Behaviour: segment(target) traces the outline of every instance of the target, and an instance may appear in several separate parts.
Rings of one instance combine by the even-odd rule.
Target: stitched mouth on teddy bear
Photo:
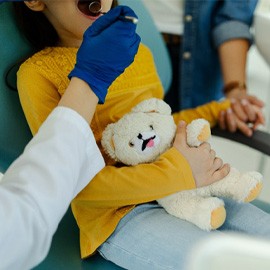
[[[154,145],[154,140],[156,137],[157,136],[152,136],[154,137],[151,137],[147,139],[146,140],[142,139],[143,141],[142,146],[142,150],[143,152],[146,148],[147,147],[153,147]]]

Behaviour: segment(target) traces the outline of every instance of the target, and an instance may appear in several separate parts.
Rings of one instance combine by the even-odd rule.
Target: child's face
[[[95,17],[87,15],[88,6],[94,0],[43,0],[41,1],[31,1],[34,2],[40,2],[42,6],[41,10],[52,24],[56,30],[60,38],[60,46],[75,47],[79,47],[81,43],[84,31],[100,16]],[[111,8],[113,0],[100,0],[102,12],[108,12]]]

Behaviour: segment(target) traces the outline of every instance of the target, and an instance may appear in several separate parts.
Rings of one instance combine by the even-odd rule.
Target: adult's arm
[[[75,111],[65,106],[69,103],[66,99],[66,104],[55,109],[46,120],[36,135],[27,146],[24,152],[10,167],[4,176],[0,188],[0,220],[2,220],[0,227],[0,242],[4,244],[0,251],[1,269],[30,269],[44,259],[49,249],[53,235],[57,228],[59,222],[66,211],[71,201],[77,194],[104,165],[103,159],[99,151],[87,121]]]
[[[246,60],[249,47],[252,42],[252,36],[250,30],[253,18],[253,14],[258,0],[252,0],[248,1],[242,0],[236,1],[226,0],[217,4],[216,12],[213,16],[213,26],[212,37],[216,48],[218,48],[224,81],[225,85],[231,82],[236,81],[242,83],[246,82]]]
[[[250,27],[252,23],[254,10],[258,1],[256,0],[248,0],[250,1],[242,0],[235,1],[231,0],[226,0],[221,2],[217,0],[217,5],[215,14],[213,16],[213,27],[212,36],[215,47],[219,47],[223,43],[230,40],[235,39],[244,39],[251,43],[252,41],[252,36],[250,31]]]
[[[255,129],[259,124],[264,124],[264,118],[260,110],[264,105],[263,101],[262,101],[255,96],[251,96],[247,91],[246,84],[246,66],[248,50],[252,41],[252,36],[250,31],[250,27],[252,23],[255,8],[258,1],[256,0],[244,1],[246,0],[236,1],[226,0],[219,3],[218,7],[213,19],[213,30],[212,35],[214,43],[218,50],[219,56],[225,88],[226,89],[225,96],[228,98],[234,98],[237,102],[234,103],[232,108],[237,115],[242,121],[255,123],[254,124]],[[254,105],[258,107],[257,110],[251,106]]]

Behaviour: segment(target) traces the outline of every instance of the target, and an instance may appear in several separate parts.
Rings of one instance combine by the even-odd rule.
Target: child
[[[127,269],[179,269],[184,265],[185,259],[191,248],[202,238],[207,237],[208,233],[201,230],[189,223],[173,217],[168,214],[153,201],[157,199],[181,190],[203,186],[220,179],[228,173],[228,165],[222,165],[222,159],[216,158],[208,143],[198,148],[189,148],[185,142],[185,125],[181,122],[178,132],[180,134],[174,142],[174,146],[162,155],[159,160],[151,164],[143,164],[132,167],[116,167],[112,160],[105,157],[107,165],[73,201],[72,209],[80,229],[81,254],[84,259],[98,250],[102,256]],[[29,38],[33,38],[41,51],[35,54],[22,65],[18,73],[18,87],[22,105],[32,132],[36,132],[49,113],[57,104],[69,81],[67,77],[75,64],[77,49],[81,44],[83,32],[93,23],[96,18],[88,15],[87,8],[92,1],[60,0],[27,1],[23,4],[15,4],[22,12],[20,25],[31,25],[27,32]],[[155,69],[153,58],[149,50],[141,44],[133,63],[110,86],[105,105],[98,105],[91,127],[99,146],[102,132],[108,123],[118,120],[136,104],[141,101],[152,97],[163,98],[163,89]],[[225,224],[217,233],[226,230],[238,231],[259,236],[270,237],[270,216],[249,204],[242,205],[228,200],[227,205],[228,216]],[[175,121],[182,119],[189,121],[199,116],[208,119],[212,126],[216,124],[220,113],[230,107],[230,102],[226,100],[221,103],[214,102],[200,108],[175,114]],[[45,31],[49,29],[53,34],[54,42],[44,33],[37,39],[39,22]],[[102,12],[109,12],[113,0],[102,0]],[[111,43],[111,51],[120,45],[117,36]],[[95,59],[106,64],[106,51],[105,57]],[[37,21],[30,21],[31,16],[37,17]],[[43,38],[48,39],[49,43],[43,43]],[[229,117],[234,115],[230,112]]]
[[[99,20],[93,28],[87,30],[77,58],[78,60],[69,84],[57,107],[53,110],[39,129],[39,131],[29,143],[22,154],[8,169],[4,176],[0,172],[0,219],[6,221],[1,223],[0,242],[6,243],[0,250],[1,269],[31,269],[43,260],[47,254],[54,234],[59,223],[73,199],[105,165],[104,160],[98,148],[94,137],[89,126],[99,99],[104,99],[107,93],[107,87],[101,88],[92,88],[88,86],[99,79],[101,73],[96,73],[88,67],[93,66],[102,70],[103,76],[103,81],[109,84],[121,71],[132,62],[140,41],[139,37],[130,38],[130,25],[124,25],[118,20],[119,14],[111,12],[106,18]],[[87,52],[95,49],[95,56],[102,54],[104,46],[108,48],[109,44],[99,45],[98,40],[113,37],[115,32],[119,32],[119,24],[122,28],[121,32],[124,36],[125,45],[120,48],[123,58],[115,57],[115,51],[107,50],[107,58],[106,65],[96,62],[92,55]],[[79,78],[87,74],[85,81]],[[90,34],[95,28],[95,36]],[[12,252],[13,256],[6,256]],[[113,69],[116,64],[118,69]]]

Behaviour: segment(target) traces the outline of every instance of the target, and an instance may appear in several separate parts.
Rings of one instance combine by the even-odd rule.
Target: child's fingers
[[[174,146],[177,148],[180,146],[185,146],[186,148],[187,144],[187,140],[186,127],[186,123],[184,121],[180,121],[177,127],[175,139],[173,145]]]
[[[212,167],[213,171],[217,171],[218,170],[223,166],[223,162],[222,159],[221,159],[217,157],[215,157],[213,161],[213,169]]]
[[[237,120],[237,128],[245,135],[249,137],[252,136],[253,132],[251,128],[245,123],[240,120]]]
[[[257,111],[257,117],[255,122],[253,126],[253,130],[256,130],[257,129],[259,125],[265,125],[265,118],[262,112],[263,111]]]
[[[235,117],[233,112],[231,108],[229,108],[226,110],[226,114],[225,119],[226,125],[229,131],[231,132],[235,132],[237,129],[237,125]]]
[[[226,163],[227,164],[225,164],[220,168],[213,173],[212,182],[213,183],[222,179],[228,175],[230,171],[230,165]]]
[[[221,129],[224,130],[226,129],[225,116],[225,111],[221,111],[219,114],[219,117],[218,122]]]
[[[256,118],[256,111],[253,104],[252,106],[248,101],[247,99],[243,99],[242,98],[241,103],[246,114],[248,118],[248,120],[244,122],[255,122]]]
[[[232,110],[236,116],[240,119],[245,122],[249,119],[248,118],[243,106],[239,101],[240,100],[237,100],[233,98],[232,100],[231,98],[231,106]]]
[[[199,148],[205,151],[205,152],[210,154],[211,149],[211,145],[207,142],[203,142],[198,148]]]

